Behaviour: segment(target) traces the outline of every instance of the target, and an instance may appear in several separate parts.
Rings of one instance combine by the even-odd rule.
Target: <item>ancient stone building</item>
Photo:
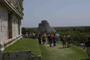
[[[46,20],[42,20],[40,24],[39,22],[39,27],[35,30],[40,31],[47,31],[48,33],[52,32],[56,32],[52,27],[51,28],[49,24]]]
[[[0,0],[0,50],[2,50],[7,46],[14,42],[20,38],[21,38],[21,34],[22,36],[21,31],[21,19],[23,19],[23,0]]]

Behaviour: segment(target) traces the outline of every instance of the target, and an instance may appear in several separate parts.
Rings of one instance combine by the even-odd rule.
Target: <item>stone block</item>
[[[9,57],[10,59],[15,58],[14,52],[9,52]]]
[[[41,57],[31,57],[32,60],[41,60]]]
[[[5,32],[7,32],[7,27],[5,25],[4,30],[5,28]]]
[[[11,58],[8,60],[15,60],[15,58]]]
[[[23,58],[28,58],[31,54],[31,52],[29,51],[24,51],[15,53],[16,55],[16,57]]]
[[[21,60],[21,58],[15,58],[15,60]]]
[[[11,60],[9,59],[2,59],[5,60]]]
[[[2,32],[6,31],[5,30],[3,26],[2,27]]]
[[[3,53],[3,58],[5,59],[9,59],[9,53]]]
[[[19,58],[22,60],[31,60],[28,58]]]

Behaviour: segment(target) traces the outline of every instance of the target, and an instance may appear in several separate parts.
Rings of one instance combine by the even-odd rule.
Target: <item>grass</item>
[[[36,56],[41,55],[40,48],[38,42],[38,40],[36,39],[22,38],[24,39],[21,39],[16,42],[12,45],[4,49],[6,50],[2,51],[4,52],[17,51],[24,51],[29,50]]]
[[[41,52],[42,60],[77,60],[86,59],[87,58],[87,54],[86,54],[85,50],[82,49],[77,47],[77,46],[72,45],[72,47],[70,48],[62,48],[62,44],[60,43],[58,43],[56,47],[49,47],[49,45],[48,44],[44,45],[40,45]]]
[[[74,45],[73,44],[71,48],[62,48],[62,43],[60,42],[61,43],[56,43],[58,44],[54,47],[49,47],[49,44],[42,45],[44,44],[39,45],[37,39],[34,39],[24,38],[22,39],[21,39],[16,42],[12,45],[8,47],[3,51],[5,52],[16,51],[20,51],[31,50],[32,53],[36,56],[41,55],[41,60],[77,60],[86,59],[87,57],[86,51],[85,50]]]

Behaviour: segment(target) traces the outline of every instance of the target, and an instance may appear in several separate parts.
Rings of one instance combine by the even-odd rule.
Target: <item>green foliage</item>
[[[80,45],[80,43],[85,43],[85,42],[88,38],[89,36],[90,38],[90,27],[89,26],[87,27],[61,27],[53,28],[62,36],[64,33],[66,35],[67,34],[71,35],[71,39],[73,44],[76,45]],[[60,36],[60,38],[61,38],[61,37]],[[67,40],[67,39],[66,38],[66,40]]]
[[[89,26],[85,27],[54,27],[54,28],[60,35],[60,39],[61,37],[64,33],[66,37],[67,35],[65,34],[70,34],[71,36],[72,43],[75,45],[80,45],[80,43],[85,43],[85,42],[88,38],[89,36],[90,38],[90,27]],[[30,33],[31,31],[31,33],[35,32],[37,35],[38,32],[34,30],[37,28],[22,28],[22,33],[25,34],[26,32]],[[39,31],[42,33],[47,32],[45,31]],[[50,32],[53,33],[55,32]],[[66,40],[67,42],[67,39]]]

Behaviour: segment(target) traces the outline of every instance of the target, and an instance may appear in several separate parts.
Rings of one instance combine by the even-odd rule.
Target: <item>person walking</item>
[[[66,43],[65,38],[65,34],[63,34],[62,38],[61,36],[63,47],[64,48],[66,48]]]
[[[50,44],[50,34],[47,35],[48,40],[48,44]]]
[[[71,37],[68,33],[67,36],[68,40],[68,44],[67,48],[71,47]]]
[[[53,34],[50,34],[50,39],[49,44],[50,42],[50,46],[51,48],[53,38]]]
[[[35,35],[36,35],[34,31],[33,33],[33,39],[35,39]]]
[[[43,44],[45,44],[45,35],[43,33],[42,38]]]
[[[39,40],[39,44],[41,44],[41,33],[39,33],[38,40]]]
[[[53,46],[56,46],[56,37],[54,33],[53,40]]]
[[[90,59],[90,38],[88,38],[88,39],[85,43],[84,50],[86,46],[86,52],[88,55],[88,59]]]
[[[59,39],[60,35],[56,32],[56,39],[57,43],[59,43]]]
[[[48,34],[47,32],[47,42],[49,45],[50,36],[49,32]]]

